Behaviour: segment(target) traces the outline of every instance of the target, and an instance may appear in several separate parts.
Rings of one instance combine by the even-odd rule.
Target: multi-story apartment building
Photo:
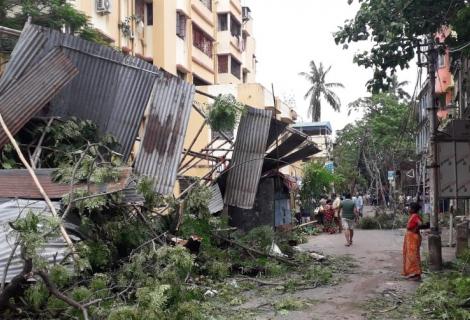
[[[92,24],[108,39],[111,45],[140,57],[198,86],[222,83],[250,83],[255,81],[256,58],[255,53],[255,41],[253,37],[253,25],[250,8],[242,6],[240,0],[75,0],[71,1],[76,7],[90,16]]]
[[[291,123],[295,114],[290,107],[277,98],[273,98],[272,93],[256,83],[256,44],[253,35],[253,21],[250,9],[241,5],[241,0],[68,0],[90,17],[91,22],[113,46],[137,56],[187,81],[195,84],[198,89],[216,96],[220,94],[232,94],[242,103],[259,108],[275,109],[278,119]],[[202,116],[194,111],[191,115],[185,141],[185,149],[192,145],[192,150],[201,150],[212,141],[213,134]],[[204,176],[210,169],[209,161],[202,161],[192,169],[184,172],[185,176]],[[212,99],[196,93],[196,102],[201,106],[212,103]],[[199,135],[194,143],[192,139]]]

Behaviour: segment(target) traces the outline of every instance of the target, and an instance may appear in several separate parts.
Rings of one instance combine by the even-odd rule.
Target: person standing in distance
[[[358,213],[355,202],[351,198],[351,194],[347,193],[344,200],[342,201],[340,206],[341,218],[342,225],[344,232],[346,240],[346,246],[351,246],[353,242],[354,228],[355,224],[358,219]]]

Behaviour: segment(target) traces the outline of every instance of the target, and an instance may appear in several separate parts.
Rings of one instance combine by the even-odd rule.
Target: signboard
[[[470,198],[470,142],[452,142],[438,142],[438,160],[439,167],[438,171],[439,195],[440,198],[450,198],[454,199],[461,198]]]
[[[324,166],[326,169],[327,170],[331,173],[335,172],[334,171],[334,163],[333,161],[330,161],[326,162]]]
[[[395,180],[396,172],[397,171],[388,171],[388,179],[389,181],[393,181]]]

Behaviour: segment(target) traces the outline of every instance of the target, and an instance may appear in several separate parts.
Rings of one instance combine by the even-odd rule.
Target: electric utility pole
[[[429,258],[429,266],[432,271],[437,271],[442,269],[442,253],[441,238],[439,230],[439,220],[438,216],[439,206],[439,198],[438,169],[439,165],[438,156],[437,131],[438,127],[437,120],[437,111],[435,86],[436,78],[436,66],[438,54],[438,50],[435,45],[433,37],[431,35],[428,52],[428,73],[430,81],[431,97],[431,104],[428,109],[428,113],[430,128],[430,138],[431,162],[429,167],[431,171],[430,177],[431,187],[430,193],[431,209],[430,226],[431,224],[431,233],[428,238]]]

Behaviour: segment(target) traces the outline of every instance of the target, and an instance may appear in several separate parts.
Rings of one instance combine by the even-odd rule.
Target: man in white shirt
[[[363,215],[363,204],[364,206],[363,198],[361,194],[358,194],[354,199],[355,204],[360,217],[364,216]]]
[[[342,226],[340,214],[341,206],[341,201],[340,197],[335,194],[332,194],[332,199],[334,199],[332,206],[333,209],[335,213],[334,214],[334,221],[338,226],[340,234],[342,231]]]

